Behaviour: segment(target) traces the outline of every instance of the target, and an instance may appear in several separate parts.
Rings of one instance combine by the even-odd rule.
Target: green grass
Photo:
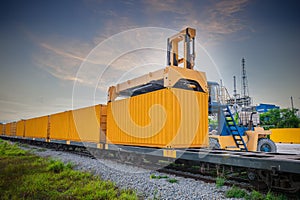
[[[131,200],[138,199],[137,195],[132,190],[121,190],[116,187],[115,184],[109,181],[103,181],[98,177],[90,175],[92,174],[72,170],[73,165],[71,163],[65,164],[60,161],[54,160],[50,160],[36,156],[26,151],[19,149],[16,145],[12,145],[0,139],[0,167],[1,171],[0,176],[0,185],[1,199],[116,199]]]
[[[167,179],[168,182],[173,183],[177,183],[178,181],[179,180],[172,178]]]
[[[167,177],[169,176],[164,175],[162,176],[158,175],[158,176],[154,174],[151,174],[150,177],[150,179],[166,179],[166,181],[168,181],[170,183],[177,183],[178,181],[179,180],[172,178]]]
[[[265,195],[260,193],[260,192],[253,190],[249,195],[246,191],[235,186],[234,186],[229,190],[227,191],[225,196],[228,198],[243,198],[247,200],[287,200],[287,197],[283,195],[274,195],[273,193],[269,192]]]
[[[150,179],[163,179],[164,178],[165,179],[169,177],[165,175],[161,176],[161,175],[156,176],[155,174],[151,174],[150,177]]]
[[[264,198],[265,200],[264,195],[257,191],[253,190],[250,195],[247,196],[246,199],[251,200],[264,200]]]
[[[246,191],[235,186],[234,186],[226,192],[226,197],[229,198],[246,198],[248,194],[247,193]]]
[[[217,177],[216,180],[216,184],[217,188],[219,188],[223,186],[225,182],[225,178],[219,177]]]
[[[282,195],[276,195],[272,193],[269,191],[265,197],[265,200],[287,200],[288,198],[286,196],[281,194]]]

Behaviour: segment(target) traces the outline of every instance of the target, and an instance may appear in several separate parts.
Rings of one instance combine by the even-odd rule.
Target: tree
[[[273,109],[271,110],[270,110],[265,113],[260,114],[260,121],[262,126],[280,128],[298,128],[299,126],[300,120],[296,115],[297,110],[295,109]]]
[[[299,126],[300,120],[296,115],[296,111],[294,108],[293,110],[289,109],[282,109],[281,112],[281,119],[279,123],[278,122],[278,127],[281,128],[298,128]]]

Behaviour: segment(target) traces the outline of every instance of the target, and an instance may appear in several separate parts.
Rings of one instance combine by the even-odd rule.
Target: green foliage
[[[216,184],[217,188],[219,188],[223,186],[225,182],[225,179],[221,177],[217,177],[216,180]]]
[[[296,109],[272,109],[268,111],[268,112],[260,114],[260,119],[261,125],[268,128],[273,128],[271,127],[278,128],[299,128],[300,120],[296,115]]]
[[[278,123],[278,127],[281,128],[298,128],[299,126],[300,120],[296,115],[296,110],[285,109],[281,109],[281,121]]]
[[[287,197],[283,195],[277,195],[279,196],[275,195],[269,191],[265,197],[265,200],[287,200]]]
[[[156,179],[156,175],[155,174],[151,174],[150,177],[150,179]]]
[[[209,117],[209,124],[212,129],[217,129],[218,125],[218,121],[217,120],[211,119]]]
[[[177,183],[178,181],[179,180],[172,178],[167,179],[168,182],[173,183]]]
[[[14,145],[9,144],[7,141],[0,140],[0,154],[2,157],[13,156],[24,156],[26,153],[27,152],[23,150],[19,148],[18,147],[18,146],[14,144]]]
[[[246,198],[248,196],[246,191],[239,188],[235,186],[234,186],[226,192],[226,197],[229,198]]]
[[[226,197],[229,198],[243,198],[247,200],[285,200],[287,199],[286,196],[282,195],[277,196],[270,192],[269,192],[265,195],[264,195],[259,192],[254,190],[249,194],[246,191],[235,186],[234,185],[231,189],[226,192]]]
[[[150,177],[150,179],[160,179],[165,178],[165,179],[169,177],[165,175],[161,176],[161,175],[156,176],[155,174],[151,174]]]
[[[119,199],[124,200],[134,200],[138,199],[137,195],[131,190],[122,190]]]
[[[18,148],[14,145],[9,144],[0,140],[0,148],[1,152],[0,157],[0,167],[1,171],[0,176],[1,199],[81,199],[114,199],[133,200],[138,198],[134,192],[130,190],[119,190],[111,181],[103,181],[98,177],[92,176],[91,174],[72,170],[72,163],[65,164],[60,161],[44,159],[31,154],[25,151],[20,152]]]
[[[47,168],[48,171],[51,171],[55,173],[59,173],[65,170],[71,170],[73,168],[73,164],[71,163],[67,163],[66,165],[62,162],[58,160],[50,160],[49,164]]]
[[[248,197],[244,197],[248,200],[264,200],[264,198],[265,200],[264,195],[257,191],[253,190],[249,196]]]

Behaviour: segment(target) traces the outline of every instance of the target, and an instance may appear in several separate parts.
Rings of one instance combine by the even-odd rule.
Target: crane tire
[[[267,138],[263,138],[258,140],[257,151],[264,152],[271,152],[275,153],[277,152],[277,148],[275,143],[271,140]]]

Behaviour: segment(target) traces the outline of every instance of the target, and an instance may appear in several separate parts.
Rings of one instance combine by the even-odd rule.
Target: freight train
[[[276,153],[249,152],[243,137],[239,131],[235,131],[228,112],[227,107],[219,107],[226,116],[225,121],[231,130],[232,140],[241,151],[209,150],[208,118],[209,108],[209,91],[205,73],[194,70],[195,48],[195,29],[187,28],[168,39],[167,67],[134,79],[112,86],[108,90],[108,101],[106,105],[101,104],[79,109],[4,124],[0,124],[0,132],[1,138],[28,141],[32,143],[54,144],[60,147],[74,148],[83,146],[100,155],[104,155],[108,152],[122,159],[126,156],[133,162],[141,162],[147,156],[159,159],[165,158],[185,162],[193,162],[208,170],[210,165],[231,167],[248,172],[250,180],[254,182],[262,182],[270,188],[280,189],[293,192],[299,191],[300,185],[300,155],[284,155]],[[179,42],[183,44],[184,57],[179,59],[178,46]],[[260,135],[266,136],[261,129]]]

